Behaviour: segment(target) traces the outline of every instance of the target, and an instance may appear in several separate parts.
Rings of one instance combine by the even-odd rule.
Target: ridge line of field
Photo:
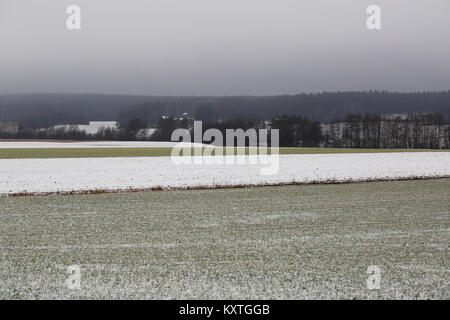
[[[449,179],[450,175],[437,175],[435,176],[419,176],[390,178],[376,178],[356,179],[328,180],[298,181],[271,183],[248,184],[220,185],[221,184],[214,185],[174,187],[167,187],[159,186],[147,188],[110,189],[75,190],[69,191],[39,192],[2,193],[0,193],[0,198],[16,197],[35,196],[73,195],[111,194],[122,193],[155,192],[153,191],[178,191],[201,190],[237,189],[284,186],[318,185],[337,184],[364,183],[371,182],[408,181],[419,180],[426,180]]]

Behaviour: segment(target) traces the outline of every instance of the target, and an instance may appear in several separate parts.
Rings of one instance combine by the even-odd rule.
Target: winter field
[[[450,178],[436,180],[272,187],[236,189],[174,191],[86,195],[0,198],[0,299],[36,298],[41,299],[129,298],[168,299],[292,299],[331,298],[450,299],[450,263],[448,247],[450,240]],[[65,283],[68,278],[67,269],[71,264],[81,267],[81,289],[69,289]],[[380,290],[369,290],[365,282],[370,275],[365,272],[370,264],[381,268]]]
[[[24,194],[88,192],[162,189],[170,189],[248,185],[311,183],[406,179],[430,177],[450,177],[450,152],[413,152],[409,153],[373,153],[281,155],[269,163],[249,164],[246,156],[240,157],[246,164],[174,164],[170,157],[131,157],[32,159],[0,159],[0,195]],[[273,175],[261,175],[261,169],[278,166],[278,172]],[[203,162],[217,157],[199,157]],[[234,160],[239,157],[229,156]]]
[[[94,149],[97,148],[157,148],[172,147],[176,145],[176,142],[143,141],[69,141],[62,140],[58,141],[52,141],[48,142],[43,140],[37,141],[3,140],[5,141],[0,141],[0,149],[69,149],[73,148],[77,149],[86,148]]]
[[[0,159],[22,159],[45,158],[81,158],[104,157],[151,157],[170,156],[172,149],[177,143],[173,142],[141,141],[63,141],[36,141],[0,139]],[[348,148],[279,148],[279,154],[324,154],[357,153],[381,153],[404,152],[448,152],[448,150],[406,149],[370,149]],[[190,146],[197,148],[207,146],[193,143]],[[247,147],[244,152],[249,153]]]
[[[87,298],[110,299],[356,299],[449,299],[450,152],[402,152],[395,150],[327,149],[292,148],[284,149],[268,163],[248,164],[249,156],[229,156],[232,160],[241,159],[245,164],[205,164],[219,157],[191,157],[203,163],[176,165],[169,156],[173,145],[167,144],[115,142],[62,143],[36,142],[25,146],[22,141],[17,147],[0,141],[0,299],[83,299]],[[366,271],[372,264],[382,269],[380,290],[368,290],[366,281],[369,276]],[[69,289],[67,267],[75,265],[81,267],[81,289]],[[442,178],[426,180],[317,185],[317,183],[416,179],[420,178]],[[233,189],[228,187],[312,183],[316,184]],[[280,167],[275,175],[261,175],[261,169],[275,165]],[[213,190],[178,190],[178,189],[227,187]],[[137,192],[157,189],[173,191]],[[17,197],[12,195],[37,195]]]

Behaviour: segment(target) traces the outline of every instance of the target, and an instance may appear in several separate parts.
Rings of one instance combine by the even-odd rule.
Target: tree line
[[[14,131],[8,130],[3,130],[0,126],[0,138],[7,139],[25,139],[56,140],[92,140],[117,141],[151,140],[147,136],[142,137],[138,134],[147,128],[147,124],[139,119],[134,119],[121,129],[116,129],[108,127],[100,128],[97,133],[88,133],[84,130],[80,130],[77,125],[66,125],[40,129],[20,128]]]
[[[450,149],[450,125],[440,113],[412,113],[410,114],[384,116],[367,114],[365,115],[351,114],[344,118],[322,123],[318,121],[313,121],[305,117],[299,116],[286,115],[275,117],[270,121],[260,121],[237,118],[221,122],[206,122],[203,126],[203,132],[211,128],[219,129],[225,137],[225,129],[279,129],[279,147],[321,147],[344,148],[363,148],[438,149]],[[175,117],[160,118],[159,128],[152,138],[168,141],[171,137],[171,133],[178,128],[190,129],[193,137],[192,126],[192,120],[185,119],[181,120]]]
[[[322,125],[322,134],[323,146],[328,147],[371,148],[403,148],[446,149],[450,148],[450,127],[449,123],[445,121],[443,115],[438,113],[430,113],[428,114],[410,114],[399,116],[384,117],[376,115],[349,115],[342,121],[335,121]]]
[[[225,137],[227,129],[269,129],[279,129],[279,147],[321,147],[344,148],[359,148],[450,149],[450,125],[441,113],[411,113],[408,114],[382,116],[370,114],[363,115],[351,114],[342,119],[325,122],[314,121],[302,116],[288,115],[276,116],[269,121],[251,120],[240,118],[236,118],[223,121],[216,121],[212,118],[202,123],[203,133],[210,128],[219,129]],[[145,135],[148,125],[144,120],[138,118],[130,120],[125,125],[118,129],[108,128],[101,128],[96,134],[90,134],[80,130],[74,125],[38,129],[20,128],[16,131],[2,131],[0,126],[0,138],[39,139],[86,140],[139,140],[170,141],[174,129],[183,128],[190,130],[193,137],[193,128],[194,118],[184,117],[163,116],[159,119],[156,130],[150,135]]]

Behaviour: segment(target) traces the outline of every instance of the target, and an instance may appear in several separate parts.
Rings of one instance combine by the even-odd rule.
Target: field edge
[[[69,191],[39,192],[0,193],[0,198],[25,197],[35,196],[76,195],[112,194],[123,193],[155,192],[162,191],[179,191],[202,190],[236,189],[251,188],[273,187],[311,185],[324,185],[341,184],[379,182],[409,181],[420,180],[428,180],[449,179],[450,175],[437,175],[435,176],[418,176],[391,178],[375,178],[361,179],[323,180],[301,181],[296,181],[273,183],[245,184],[225,185],[216,184],[212,185],[187,186],[181,187],[166,187],[158,186],[147,188],[108,189],[75,190]]]

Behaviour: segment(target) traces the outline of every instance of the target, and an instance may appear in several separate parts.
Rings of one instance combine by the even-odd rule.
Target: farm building
[[[66,128],[73,127],[75,126],[78,130],[86,132],[88,134],[95,134],[99,132],[101,128],[106,129],[108,128],[113,129],[117,129],[119,124],[115,121],[90,121],[88,125],[78,124],[80,125],[59,125],[52,127],[55,128]]]

